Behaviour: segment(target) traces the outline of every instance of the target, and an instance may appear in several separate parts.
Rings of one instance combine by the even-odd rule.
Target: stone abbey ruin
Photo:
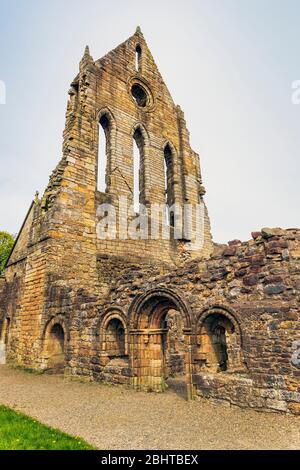
[[[253,233],[250,242],[232,241],[227,245],[216,245],[212,240],[208,215],[205,205],[199,158],[191,148],[183,112],[174,102],[160,74],[139,27],[133,36],[99,60],[94,61],[87,47],[80,63],[79,73],[72,82],[67,107],[62,156],[42,197],[37,194],[29,209],[6,266],[5,275],[0,278],[0,325],[2,360],[10,364],[92,380],[129,385],[137,390],[164,391],[167,384],[177,380],[185,385],[186,398],[204,397],[219,402],[262,410],[300,413],[300,229],[265,229]],[[136,178],[138,178],[138,199],[147,212],[155,204],[195,205],[201,208],[201,233],[197,233],[196,215],[191,211],[184,216],[182,236],[174,237],[174,213],[159,221],[159,237],[120,236],[125,219],[134,220],[136,214],[119,201],[125,200],[132,204],[136,193]],[[107,237],[99,236],[99,225],[107,216],[105,206],[114,206],[117,216],[113,229],[107,227]],[[105,154],[98,167],[99,142],[105,142]],[[134,147],[139,153],[138,177],[134,169]],[[99,192],[99,176],[105,174],[105,189]],[[167,225],[170,238],[160,235]],[[150,216],[148,227],[158,221]]]

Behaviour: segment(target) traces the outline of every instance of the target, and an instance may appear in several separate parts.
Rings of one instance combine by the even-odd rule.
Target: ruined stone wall
[[[20,307],[20,302],[24,287],[25,261],[15,264],[14,269],[8,269],[6,273],[6,277],[1,296],[1,306],[3,310],[3,333],[2,338],[4,342],[5,338],[10,345],[10,354],[14,355],[16,351],[16,346],[19,340],[17,321],[17,312]]]
[[[164,385],[162,370],[162,349],[167,348],[168,369],[178,371],[186,377],[189,393],[244,406],[270,410],[299,412],[299,367],[295,342],[299,341],[300,230],[267,230],[253,234],[253,240],[246,243],[235,241],[226,246],[216,246],[213,256],[208,215],[204,205],[204,245],[191,252],[189,240],[100,240],[97,231],[99,220],[98,208],[102,202],[112,202],[120,212],[118,197],[123,195],[132,200],[133,132],[139,128],[146,142],[142,163],[144,183],[141,196],[146,205],[164,202],[163,163],[165,143],[170,144],[174,167],[170,184],[174,189],[174,199],[181,204],[203,202],[204,193],[198,156],[190,148],[189,137],[182,111],[174,104],[139,29],[136,34],[101,60],[94,62],[87,49],[80,63],[79,74],[72,83],[67,109],[62,158],[55,170],[41,199],[37,195],[28,213],[6,268],[5,281],[0,281],[0,310],[10,329],[6,339],[8,361],[44,370],[51,364],[70,375],[133,385],[138,389],[162,390]],[[110,132],[106,193],[97,192],[98,123],[103,115],[110,119]],[[142,84],[148,91],[150,100],[145,108],[137,105],[130,94],[133,84]],[[182,331],[167,318],[170,311],[179,312],[182,318]],[[135,68],[135,55],[137,43],[142,49],[140,69]],[[171,323],[175,329],[171,338],[167,331]],[[180,347],[173,342],[178,335]],[[187,223],[195,223],[193,215]]]
[[[98,146],[99,120],[104,116],[109,123],[107,150],[107,159],[106,176],[107,188],[106,193],[96,194],[96,224],[101,220],[97,207],[105,202],[114,204],[117,215],[117,228],[119,232],[119,220],[126,218],[128,211],[119,205],[119,197],[125,197],[129,208],[133,201],[133,137],[135,130],[139,130],[143,136],[144,148],[141,164],[141,171],[143,182],[140,200],[149,208],[151,204],[165,204],[164,147],[168,142],[172,149],[172,190],[174,197],[172,202],[182,205],[186,203],[196,205],[201,200],[203,207],[202,225],[203,235],[198,248],[189,252],[189,243],[163,240],[161,236],[156,240],[131,239],[118,233],[115,240],[110,232],[106,240],[97,238],[97,249],[98,253],[122,256],[141,261],[145,259],[172,264],[180,263],[182,251],[188,252],[190,256],[209,255],[212,249],[209,218],[203,199],[204,192],[198,155],[190,148],[189,137],[183,113],[179,107],[175,105],[154,61],[143,36],[139,30],[132,37],[95,63],[87,51],[80,74],[74,81],[67,113],[67,131],[70,139],[76,139],[78,131],[76,116],[79,110],[87,115],[89,125],[84,127],[81,121],[83,141],[89,146],[90,159],[85,161],[84,167],[89,171],[94,169],[96,178],[98,163]],[[134,84],[141,85],[148,95],[149,101],[145,107],[137,105],[130,90]],[[141,49],[140,68],[136,70],[135,57],[137,44]],[[78,164],[70,155],[67,159],[69,165]],[[193,213],[190,223],[195,228],[195,217]]]
[[[138,269],[132,270],[130,274],[123,271],[111,287],[109,295],[103,309],[120,309],[126,317],[130,329],[130,319],[128,315],[133,301],[149,291],[170,289],[187,302],[190,307],[192,322],[192,350],[191,355],[192,379],[194,394],[226,403],[252,407],[258,409],[299,413],[300,409],[300,374],[299,353],[296,349],[296,343],[299,347],[300,333],[299,303],[300,297],[300,231],[295,229],[286,231],[278,230],[254,233],[254,240],[244,243],[233,241],[227,246],[217,246],[213,257],[205,262],[197,260],[186,264],[186,266],[168,273],[163,276]],[[200,332],[202,321],[210,313],[214,315],[222,313],[234,323],[239,334],[238,342],[240,361],[230,370],[217,372],[204,366]]]
[[[3,316],[3,326],[5,330],[6,357],[9,362],[15,362],[26,365],[33,365],[40,353],[41,340],[40,329],[40,320],[44,305],[44,290],[47,242],[47,216],[41,215],[40,204],[37,196],[30,206],[12,250],[5,269],[5,281],[3,289],[0,295],[0,303]]]
[[[129,271],[133,262],[158,265],[160,273],[166,271],[170,265],[182,263],[187,255],[185,242],[154,240],[97,240],[97,207],[101,202],[110,201],[117,205],[117,196],[124,195],[132,201],[132,133],[135,125],[140,124],[148,136],[144,165],[145,180],[144,197],[147,203],[164,201],[163,172],[163,144],[168,140],[177,148],[174,166],[179,168],[174,176],[174,191],[179,202],[186,200],[194,203],[198,202],[201,187],[201,177],[198,156],[191,150],[182,112],[174,104],[164,84],[142,35],[138,32],[134,36],[95,64],[87,49],[81,61],[79,74],[72,83],[67,110],[63,146],[63,157],[51,176],[49,184],[40,200],[36,197],[27,244],[29,251],[26,261],[24,294],[20,310],[19,330],[14,334],[18,339],[20,352],[11,357],[38,367],[47,367],[47,354],[44,345],[48,327],[55,318],[59,319],[69,340],[66,349],[67,363],[71,370],[86,375],[91,375],[90,362],[93,355],[91,328],[91,323],[96,322],[99,310],[102,306],[111,281],[120,270],[123,260]],[[104,108],[114,120],[114,132],[108,169],[108,190],[106,194],[97,193],[98,122]],[[145,81],[144,86],[151,86],[150,93],[154,93],[153,108],[142,111],[137,107],[128,91],[128,79]],[[143,45],[142,73],[137,78],[134,67],[135,49],[137,42]],[[205,208],[205,235],[203,255],[207,256],[212,247],[208,216]],[[118,263],[108,262],[109,256],[118,258]],[[102,271],[97,269],[97,263],[102,265]]]

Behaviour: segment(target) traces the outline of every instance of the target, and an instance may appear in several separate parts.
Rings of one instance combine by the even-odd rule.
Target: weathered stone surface
[[[199,160],[189,143],[189,135],[181,108],[174,104],[141,33],[137,31],[132,37],[95,63],[87,48],[80,64],[79,75],[73,80],[69,94],[62,158],[52,175],[42,198],[36,197],[30,208],[6,268],[5,279],[0,277],[0,330],[8,361],[44,370],[60,371],[87,379],[129,384],[139,390],[163,391],[168,377],[177,375],[185,381],[188,397],[202,396],[220,402],[266,410],[299,413],[300,373],[297,352],[300,335],[299,303],[300,299],[300,229],[265,229],[253,233],[250,242],[234,240],[227,245],[212,245],[208,213],[204,211],[204,245],[191,252],[188,240],[98,238],[97,233],[99,204],[110,202],[124,216],[118,202],[118,195],[124,195],[132,201],[133,171],[132,149],[134,134],[139,129],[145,141],[141,164],[143,179],[141,198],[147,204],[165,202],[164,149],[167,141],[173,150],[173,168],[169,183],[175,201],[195,203],[204,196]],[[97,192],[97,160],[99,119],[110,133],[108,142],[107,192]],[[139,106],[130,94],[130,87],[140,84],[147,90],[149,100],[145,107]],[[138,45],[141,49],[140,68],[136,71],[135,56]]]
[[[269,285],[265,287],[265,293],[268,295],[280,294],[284,292],[285,291],[285,287],[284,285],[280,283],[280,284]]]
[[[262,237],[262,233],[260,232],[255,231],[251,233],[252,238],[255,240]]]
[[[275,231],[273,229],[269,228],[263,228],[261,231],[262,237],[267,239],[269,238],[273,238],[271,237],[275,236]]]

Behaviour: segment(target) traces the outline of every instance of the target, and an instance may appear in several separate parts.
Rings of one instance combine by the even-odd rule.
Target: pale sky
[[[85,0],[0,0],[0,80],[6,84],[6,105],[0,104],[0,229],[14,233],[18,232],[36,190],[43,194],[50,174],[60,159],[68,88],[78,71],[78,64],[88,43],[93,58],[98,59],[134,33],[136,26],[140,25],[151,51],[176,104],[180,104],[184,111],[194,150],[200,154],[204,184],[207,190],[206,201],[211,219],[214,241],[223,242],[237,238],[244,240],[249,239],[251,231],[267,226],[299,227],[300,123],[300,105],[292,104],[292,83],[300,78],[300,2],[296,0],[153,0]]]

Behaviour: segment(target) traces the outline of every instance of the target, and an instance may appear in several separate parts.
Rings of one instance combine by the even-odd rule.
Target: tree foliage
[[[0,231],[0,275],[3,273],[5,264],[9,256],[14,243],[14,237],[10,234],[9,233],[4,231]]]

